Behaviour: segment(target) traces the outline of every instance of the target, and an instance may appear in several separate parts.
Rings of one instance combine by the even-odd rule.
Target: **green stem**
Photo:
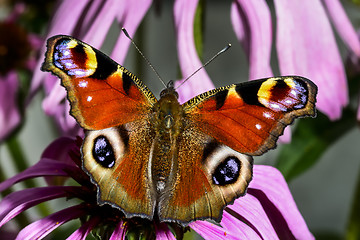
[[[345,239],[348,240],[356,240],[360,239],[360,190],[360,172],[359,170],[357,185],[355,191],[355,195],[354,195],[352,207],[348,224],[346,232],[346,236]]]

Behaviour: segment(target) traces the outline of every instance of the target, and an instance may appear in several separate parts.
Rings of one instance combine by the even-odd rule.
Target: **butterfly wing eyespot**
[[[45,61],[42,67],[42,70],[51,72],[61,78],[61,83],[66,88],[71,106],[71,113],[82,127],[88,130],[98,130],[120,125],[143,118],[145,113],[150,109],[157,100],[144,84],[135,76],[123,67],[116,63],[104,54],[79,40],[73,38],[69,36],[60,36],[51,37],[48,41]]]
[[[296,117],[315,116],[315,104],[317,91],[317,87],[310,80],[296,76],[289,76],[257,80],[239,84],[213,90],[198,96],[190,100],[184,104],[184,108],[189,118],[205,133],[213,137],[220,142],[230,147],[239,152],[251,155],[260,155],[276,146],[276,142],[286,126],[292,123]]]
[[[152,134],[143,127],[146,123],[142,121],[140,122],[125,124],[126,125],[101,130],[87,131],[82,147],[83,169],[90,177],[92,181],[97,187],[98,191],[97,198],[99,205],[108,204],[123,211],[126,217],[140,217],[152,220],[154,215],[155,207],[155,194],[153,190],[152,183],[148,181],[147,162],[149,158],[150,150],[151,145],[146,144],[153,138]]]
[[[93,157],[98,164],[105,168],[110,168],[114,166],[116,161],[113,148],[112,146],[106,137],[102,135],[99,135],[99,136],[95,138],[93,145],[92,152]]]

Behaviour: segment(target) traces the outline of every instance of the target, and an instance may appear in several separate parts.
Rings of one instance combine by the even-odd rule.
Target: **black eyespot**
[[[213,178],[213,182],[217,185],[221,185],[222,186],[233,183],[238,179],[241,166],[239,159],[233,156],[229,156],[220,164],[219,165],[215,170],[212,177]]]
[[[115,163],[115,157],[113,149],[111,145],[105,136],[102,135],[97,137],[94,141],[94,145],[92,153],[94,158],[100,165],[104,167],[109,168],[113,167]]]

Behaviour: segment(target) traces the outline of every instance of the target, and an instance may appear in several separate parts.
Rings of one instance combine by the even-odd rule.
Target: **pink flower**
[[[136,218],[127,220],[121,212],[109,205],[99,206],[96,201],[96,188],[81,168],[80,149],[81,139],[75,140],[63,137],[58,139],[48,147],[38,163],[26,170],[5,181],[0,184],[0,192],[19,182],[30,178],[46,176],[61,176],[71,178],[77,182],[78,186],[50,186],[27,189],[14,192],[4,197],[0,203],[0,227],[1,227],[22,212],[40,203],[59,198],[67,198],[72,206],[63,209],[30,224],[18,232],[17,239],[42,239],[51,232],[65,223],[74,219],[81,219],[82,226],[72,234],[68,239],[83,239],[95,228],[102,228],[104,236],[111,236],[110,239],[124,239],[127,234],[135,234],[141,229],[150,236],[155,235],[157,239],[176,239],[170,230],[168,224]],[[222,219],[219,226],[206,221],[196,221],[189,224],[191,228],[206,239],[258,239],[314,239],[309,231],[304,220],[298,210],[285,181],[280,172],[273,167],[265,166],[254,166],[253,179],[249,186],[247,194],[225,208]],[[185,230],[181,225],[171,224],[171,228],[181,235]],[[69,156],[64,153],[70,149],[69,153],[73,162],[68,162]]]
[[[56,11],[50,24],[50,27],[47,33],[46,38],[59,34],[70,35],[86,42],[96,48],[100,49],[106,37],[112,23],[116,21],[120,28],[125,27],[130,34],[133,36],[138,26],[151,4],[151,0],[143,0],[139,1],[111,0],[103,2],[101,1],[92,1],[80,0],[75,4],[70,0],[61,1]],[[63,101],[66,97],[66,92],[64,88],[60,86],[59,80],[54,76],[49,73],[40,72],[40,68],[44,58],[45,46],[42,50],[41,56],[38,61],[31,86],[29,101],[41,86],[44,88],[46,96],[43,102],[43,108],[46,114],[53,117],[62,133],[66,135],[76,136],[83,133],[79,127],[74,119],[69,114],[70,107],[67,101]],[[130,42],[122,33],[118,38],[110,57],[120,63],[124,61]]]

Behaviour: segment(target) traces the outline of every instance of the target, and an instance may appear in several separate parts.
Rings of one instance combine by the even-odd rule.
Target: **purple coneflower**
[[[44,202],[62,197],[74,205],[60,210],[30,224],[18,233],[17,239],[41,239],[65,223],[74,219],[80,220],[81,226],[67,239],[83,239],[92,231],[102,235],[103,239],[123,239],[127,235],[145,233],[149,238],[164,239],[175,239],[174,233],[178,238],[188,229],[175,224],[160,223],[155,221],[150,221],[138,218],[126,219],[121,211],[108,205],[100,206],[96,202],[97,187],[92,184],[89,178],[81,168],[81,161],[80,152],[81,138],[75,140],[63,137],[54,141],[44,152],[39,162],[33,166],[0,184],[0,192],[21,181],[31,178],[46,176],[48,183],[60,176],[75,180],[78,184],[77,186],[63,185],[32,188],[14,192],[4,197],[0,203],[0,228],[23,211]],[[238,199],[233,204],[226,207],[220,225],[205,221],[196,221],[189,224],[190,228],[206,239],[251,239],[314,239],[309,231],[304,220],[298,210],[285,181],[280,172],[273,167],[267,166],[255,165],[253,179],[245,196]]]

